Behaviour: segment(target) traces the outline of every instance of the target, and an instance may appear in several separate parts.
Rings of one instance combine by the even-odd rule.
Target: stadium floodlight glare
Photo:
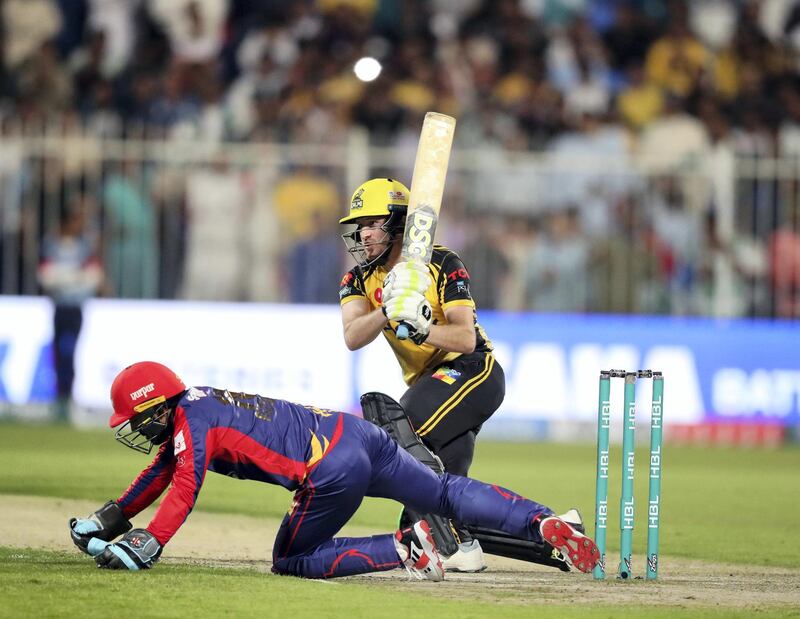
[[[353,69],[356,76],[359,80],[366,82],[371,82],[379,76],[382,70],[382,66],[379,61],[371,57],[361,57],[355,64]]]

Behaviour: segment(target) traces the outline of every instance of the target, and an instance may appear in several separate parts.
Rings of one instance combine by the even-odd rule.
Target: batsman
[[[436,472],[467,476],[472,462],[476,438],[484,422],[498,409],[505,396],[505,374],[494,356],[491,342],[477,320],[476,308],[470,292],[470,275],[457,253],[443,246],[434,245],[429,264],[400,259],[410,193],[402,182],[389,178],[374,178],[360,185],[351,197],[348,214],[339,221],[354,228],[341,236],[357,264],[342,278],[339,292],[345,343],[350,350],[361,349],[382,333],[395,354],[408,387],[396,409],[389,410],[371,401],[370,393],[361,398],[364,417],[382,427],[406,449]],[[549,547],[507,537],[496,531],[468,527],[426,514],[448,571],[476,572],[487,568],[482,551],[568,569],[563,557]],[[424,516],[405,509],[401,517],[401,528]],[[582,530],[579,513],[572,509],[562,517]],[[401,340],[396,331],[401,323],[408,327],[409,337]]]

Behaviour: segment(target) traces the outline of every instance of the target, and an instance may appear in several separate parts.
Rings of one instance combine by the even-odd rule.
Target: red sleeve
[[[159,449],[152,463],[140,473],[128,488],[117,501],[125,516],[130,519],[152,504],[162,493],[169,483],[172,477],[175,462],[171,443],[164,443]]]
[[[171,539],[186,519],[194,506],[207,469],[206,450],[206,440],[207,429],[199,419],[193,428],[188,422],[184,411],[180,406],[176,408],[174,439],[169,445],[174,454],[174,471],[172,475],[172,484],[147,528],[159,541],[163,546]]]

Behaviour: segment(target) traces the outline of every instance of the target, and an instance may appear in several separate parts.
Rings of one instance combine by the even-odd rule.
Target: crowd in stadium
[[[716,208],[723,189],[714,183],[715,166],[730,158],[795,157],[800,154],[800,3],[785,0],[270,0],[3,0],[0,14],[0,118],[6,135],[58,119],[63,126],[81,125],[96,138],[160,138],[208,142],[344,143],[352,126],[368,128],[371,144],[414,149],[423,113],[433,109],[458,117],[456,148],[478,150],[491,171],[451,179],[441,235],[479,275],[478,307],[548,311],[650,312],[683,314],[800,316],[800,199],[794,177],[788,185],[755,176],[735,184],[733,227],[719,226]],[[291,244],[272,257],[294,273],[310,271],[304,264],[331,264],[330,274],[291,278],[274,275],[275,300],[332,302],[346,259],[333,225],[352,189],[316,170],[285,169],[275,186],[277,223],[289,228]],[[114,267],[127,259],[105,252],[111,296],[195,298],[190,281],[215,266],[192,262],[192,232],[188,232],[177,257],[187,267],[170,282],[148,283],[126,290],[114,286]],[[628,161],[633,155],[647,163],[646,181],[607,180],[603,174],[570,170],[571,156]],[[156,198],[138,195],[121,168],[96,197],[103,212]],[[540,151],[563,166],[543,177],[514,162],[517,152]],[[383,70],[375,81],[360,81],[353,72],[354,62],[365,55],[378,59]],[[698,189],[673,173],[699,165],[709,166],[710,187]],[[213,298],[254,298],[222,277]],[[321,206],[298,214],[291,209],[311,194]],[[206,184],[209,193],[225,200],[224,173],[218,184]],[[245,270],[246,261],[228,264],[231,273]],[[156,255],[141,248],[128,256]],[[194,193],[204,195],[202,174]]]

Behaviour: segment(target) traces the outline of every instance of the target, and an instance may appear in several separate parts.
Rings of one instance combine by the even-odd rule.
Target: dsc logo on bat
[[[406,245],[408,254],[414,256],[425,257],[432,243],[433,237],[433,229],[436,222],[436,218],[430,211],[430,207],[426,206],[425,207],[419,206],[410,216],[410,220],[407,224],[406,229]]]

